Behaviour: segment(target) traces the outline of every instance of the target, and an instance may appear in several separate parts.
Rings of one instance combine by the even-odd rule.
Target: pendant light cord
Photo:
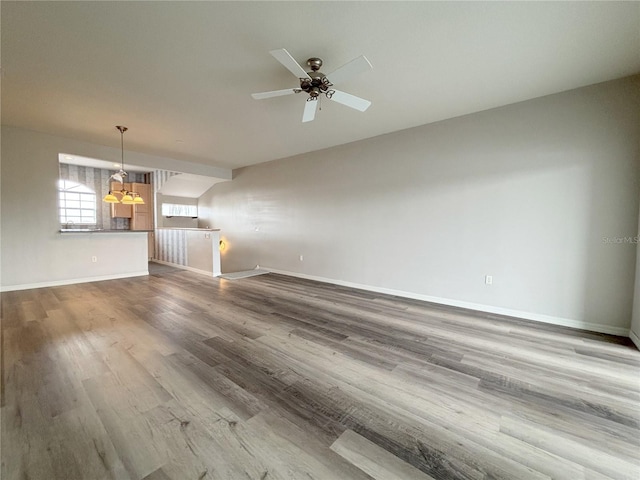
[[[117,129],[120,131],[121,135],[121,170],[120,170],[124,175],[121,175],[121,178],[122,190],[124,190],[124,176],[127,174],[124,170],[124,153],[123,138],[124,132],[128,130],[128,128],[124,126],[116,126],[116,130]]]
[[[122,129],[120,128],[119,128],[121,135],[121,171],[125,172],[124,171],[124,163],[123,157],[124,159],[123,148],[123,135],[124,133]],[[125,176],[121,175],[121,180],[122,188],[124,191],[124,177]]]

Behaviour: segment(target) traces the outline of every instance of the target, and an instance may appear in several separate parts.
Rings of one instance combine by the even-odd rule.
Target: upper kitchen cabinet
[[[153,198],[152,189],[150,184],[136,183],[131,183],[131,191],[136,193],[143,199],[145,203],[141,205],[129,205],[132,209],[132,213],[130,225],[131,230],[153,230]]]
[[[111,203],[111,218],[132,218],[133,211],[132,205],[123,204],[119,203]],[[129,183],[111,182],[110,187],[111,192],[120,200],[122,196],[119,192],[124,188],[126,190],[131,191],[134,184]]]

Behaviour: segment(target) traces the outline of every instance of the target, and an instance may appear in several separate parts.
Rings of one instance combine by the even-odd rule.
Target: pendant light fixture
[[[103,201],[107,203],[120,203],[128,205],[142,205],[145,203],[142,197],[138,193],[129,191],[125,189],[124,182],[125,177],[128,175],[124,168],[124,159],[123,136],[124,132],[128,130],[128,128],[124,126],[116,126],[116,129],[120,131],[121,139],[121,166],[119,171],[110,178],[114,178],[119,179],[121,183],[121,190],[111,191],[103,198]]]

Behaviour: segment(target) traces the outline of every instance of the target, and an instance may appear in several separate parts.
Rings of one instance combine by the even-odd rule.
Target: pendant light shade
[[[110,192],[103,198],[103,200],[104,202],[109,203],[119,203],[119,201],[117,197]]]
[[[119,171],[111,177],[119,179],[121,186],[121,190],[111,191],[110,189],[108,193],[103,199],[104,202],[113,204],[120,203],[127,205],[144,205],[145,203],[143,198],[137,193],[126,190],[124,186],[124,178],[128,175],[126,171],[124,171],[124,157],[123,136],[124,132],[128,130],[128,128],[124,126],[116,126],[116,130],[120,131],[121,139],[121,167]]]

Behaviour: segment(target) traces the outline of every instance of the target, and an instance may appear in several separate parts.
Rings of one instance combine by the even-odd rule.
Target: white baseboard
[[[637,348],[640,350],[640,338],[633,332],[634,331],[630,329],[628,333],[629,338],[630,338]]]
[[[202,274],[211,277],[220,276],[218,275],[214,275],[213,272],[209,271],[202,270],[187,266],[173,263],[154,259],[153,258],[152,262],[177,268],[182,269],[196,273]]]
[[[629,336],[629,330],[624,328],[586,322],[579,320],[565,318],[480,304],[414,293],[338,280],[329,278],[275,269],[270,267],[260,266],[260,268],[274,273],[343,286],[379,293],[457,307],[529,320],[574,328],[625,337]]]
[[[93,282],[141,276],[147,276],[148,272],[146,269],[145,271],[141,271],[122,274],[109,275],[62,280],[27,284],[3,286],[0,287],[0,292],[5,292],[41,288],[67,285]]]

